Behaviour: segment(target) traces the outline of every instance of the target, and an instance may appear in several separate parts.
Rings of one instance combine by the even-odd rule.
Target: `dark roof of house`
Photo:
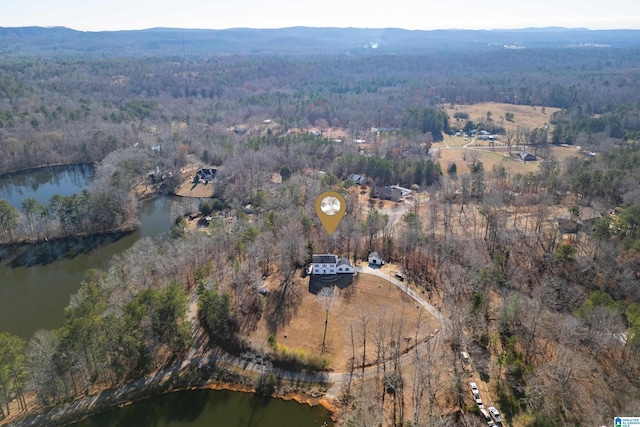
[[[564,234],[574,234],[578,232],[579,226],[576,221],[566,218],[556,218],[556,223],[559,231]]]
[[[602,215],[592,207],[585,207],[580,210],[579,219],[583,221],[587,221],[594,220],[600,218],[601,218]]]
[[[212,169],[206,168],[201,168],[197,173],[198,175],[207,176],[215,176],[217,173],[217,169],[211,168]]]
[[[402,187],[398,185],[393,185],[389,186],[385,186],[384,189],[384,193],[387,195],[399,196],[400,197],[408,195],[412,193],[412,190]]]
[[[330,254],[321,254],[317,255],[313,255],[313,263],[336,263],[336,255]]]

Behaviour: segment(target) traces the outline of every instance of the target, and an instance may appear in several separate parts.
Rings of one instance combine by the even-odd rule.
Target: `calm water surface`
[[[0,177],[0,197],[6,200],[12,205],[20,209],[21,202],[30,197],[34,198],[41,204],[46,205],[54,194],[68,196],[79,193],[86,188],[94,170],[92,165],[55,166],[14,173]]]
[[[126,427],[131,426],[160,427],[309,427],[333,426],[329,412],[320,406],[312,407],[291,401],[258,397],[252,394],[217,390],[193,390],[166,394],[138,402],[128,406],[109,410],[72,425],[76,427]]]

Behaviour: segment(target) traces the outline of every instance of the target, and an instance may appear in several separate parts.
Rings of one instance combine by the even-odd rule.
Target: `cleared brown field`
[[[539,167],[539,161],[525,163],[521,161],[509,158],[504,155],[505,153],[487,151],[483,150],[462,148],[452,149],[440,150],[438,160],[445,174],[450,163],[455,163],[458,175],[466,174],[470,172],[470,166],[473,162],[474,158],[483,163],[484,171],[491,172],[494,165],[503,165],[511,175],[519,173],[524,174],[537,171]]]
[[[360,274],[355,277],[352,285],[343,290],[334,287],[334,298],[329,313],[326,343],[327,355],[331,360],[331,368],[336,371],[345,370],[352,354],[350,332],[352,326],[357,354],[362,354],[362,315],[368,319],[367,337],[367,364],[375,359],[375,347],[373,343],[374,330],[381,318],[389,328],[393,321],[396,328],[403,321],[402,335],[403,345],[408,346],[414,342],[418,329],[418,340],[424,339],[437,328],[441,328],[437,320],[406,294],[384,279],[372,275]],[[283,311],[277,304],[277,293],[267,294],[264,311],[257,328],[249,337],[254,345],[266,347],[269,334],[275,335],[277,342],[293,349],[301,349],[314,354],[320,354],[324,329],[325,311],[320,301],[319,297],[308,292],[309,278],[304,279],[298,278],[296,284],[301,295],[298,305]],[[274,313],[279,318],[280,322],[274,322]]]
[[[552,146],[550,148],[551,152],[551,156],[557,160],[562,164],[566,159],[574,157],[588,157],[588,152],[583,151],[579,151],[576,147],[570,146],[572,147]]]
[[[491,111],[491,117],[493,122],[502,126],[506,129],[510,129],[514,130],[519,126],[526,127],[530,129],[538,128],[549,122],[551,116],[559,108],[547,107],[544,108],[544,114],[542,111],[543,107],[539,106],[528,106],[489,102],[470,105],[456,105],[452,108],[447,107],[445,111],[449,114],[451,126],[458,124],[462,127],[466,121],[457,121],[453,117],[456,112],[465,112],[469,114],[469,119],[476,123],[481,119],[486,119],[487,112]],[[514,121],[510,122],[505,119],[506,112],[514,113]]]
[[[501,165],[505,167],[509,173],[514,174],[518,173],[525,174],[531,172],[536,172],[543,160],[534,161],[525,163],[521,161],[507,156],[508,150],[506,146],[497,145],[494,149],[487,147],[479,149],[458,147],[460,148],[442,149],[438,150],[438,156],[435,160],[440,162],[443,172],[446,172],[450,163],[456,163],[457,171],[458,175],[469,173],[474,157],[483,163],[484,170],[490,172],[494,165]],[[552,146],[549,148],[551,157],[557,160],[562,164],[566,159],[574,157],[585,157],[589,154],[574,147]],[[511,152],[515,153],[517,149],[513,148]]]

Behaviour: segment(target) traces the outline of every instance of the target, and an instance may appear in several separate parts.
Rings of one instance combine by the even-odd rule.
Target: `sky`
[[[245,27],[256,28],[279,28],[297,26],[324,27],[401,28],[413,30],[452,29],[506,29],[555,26],[597,29],[640,29],[640,0],[416,0],[172,0],[0,0],[0,27],[41,26],[62,26],[84,31],[127,30],[161,27],[213,29]]]

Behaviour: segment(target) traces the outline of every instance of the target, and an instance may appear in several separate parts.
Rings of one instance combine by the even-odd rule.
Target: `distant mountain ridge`
[[[594,30],[556,27],[503,30],[407,30],[395,28],[371,29],[366,28],[296,27],[273,29],[236,28],[220,30],[167,28],[153,28],[141,30],[86,32],[63,27],[0,27],[0,55],[27,55],[32,54],[122,56],[155,55],[260,54],[357,54],[374,51],[387,54],[416,53],[435,50],[493,48],[537,48],[604,47],[619,48],[640,47],[640,30]]]

